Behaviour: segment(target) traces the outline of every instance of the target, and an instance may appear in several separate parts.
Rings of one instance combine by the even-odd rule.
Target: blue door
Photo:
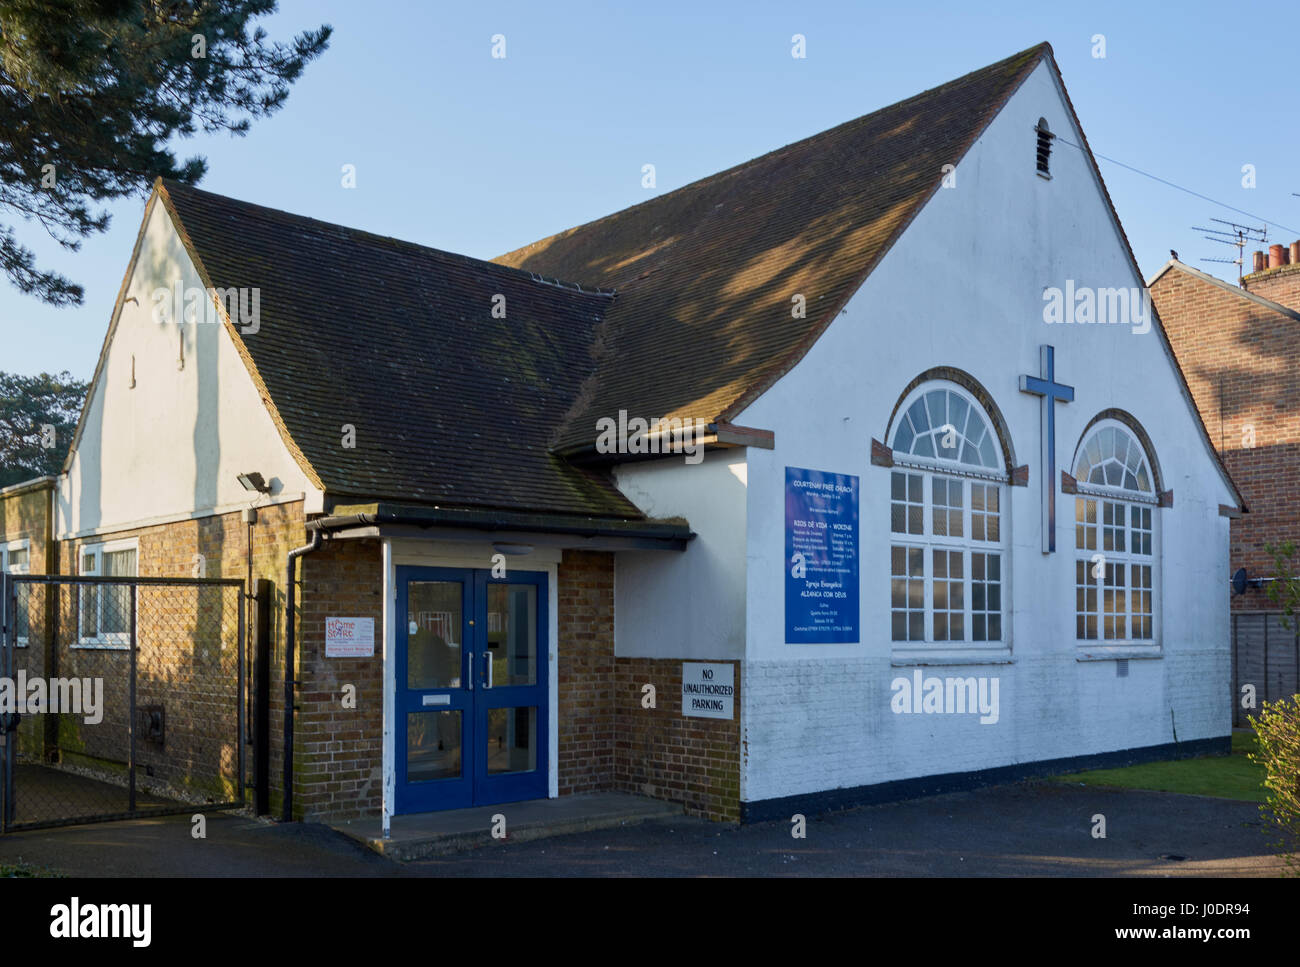
[[[488,570],[398,567],[396,812],[406,813],[491,804],[546,797],[548,784],[547,578],[544,572],[516,572],[497,580]]]

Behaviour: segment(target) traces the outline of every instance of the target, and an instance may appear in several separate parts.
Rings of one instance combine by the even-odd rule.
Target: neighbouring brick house
[[[1254,252],[1253,269],[1237,286],[1171,259],[1149,283],[1150,293],[1210,434],[1249,509],[1231,521],[1231,570],[1244,569],[1252,582],[1242,594],[1232,595],[1235,684],[1254,683],[1261,699],[1293,694],[1299,687],[1297,672],[1300,639],[1282,623],[1278,606],[1255,579],[1269,580],[1275,568],[1266,546],[1288,540],[1300,542],[1300,240],[1288,248],[1274,244],[1266,260],[1263,252]]]
[[[1141,286],[1141,279],[1046,44],[942,86],[615,214],[485,262],[159,181],[150,200],[71,454],[56,489],[58,566],[133,567],[141,574],[185,574],[200,553],[210,575],[242,576],[250,549],[254,575],[277,585],[273,699],[292,664],[295,711],[273,702],[272,756],[283,756],[292,724],[292,814],[312,818],[402,813],[614,789],[660,797],[717,820],[749,820],[1068,769],[1226,748],[1229,726],[1216,681],[1226,677],[1226,516],[1240,505],[1159,329],[1047,327],[1045,286]]]

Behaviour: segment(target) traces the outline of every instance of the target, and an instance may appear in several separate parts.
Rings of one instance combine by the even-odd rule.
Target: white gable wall
[[[1217,505],[1234,502],[1204,442],[1157,330],[1138,336],[1124,326],[1057,326],[1043,323],[1043,289],[1048,286],[1141,287],[1087,161],[1076,145],[1081,143],[1048,65],[1040,64],[958,166],[956,186],[937,193],[806,357],[734,422],[775,431],[776,449],[748,454],[747,644],[742,683],[742,800],[746,801],[1174,742],[1229,734],[1227,523]],[[1030,486],[1006,488],[1011,545],[1006,606],[1013,663],[930,667],[925,675],[1000,678],[1000,721],[986,726],[970,715],[896,715],[890,711],[891,681],[913,670],[892,664],[889,615],[889,469],[869,465],[870,438],[886,441],[886,425],[908,382],[928,369],[944,365],[966,370],[987,389],[1009,424],[1016,464],[1030,464]],[[1057,405],[1057,470],[1070,470],[1074,448],[1089,420],[1109,406],[1130,411],[1147,430],[1175,506],[1158,510],[1162,574],[1157,601],[1163,659],[1132,661],[1128,678],[1118,678],[1114,661],[1080,662],[1075,638],[1073,496],[1057,494],[1057,554],[1042,555],[1040,533],[1039,398],[1018,391],[1018,376],[1039,373],[1039,345],[1055,345],[1057,380],[1076,387],[1075,402]],[[784,643],[784,470],[788,465],[861,477],[860,533],[861,643],[833,645]],[[1059,136],[1052,152],[1050,182],[1035,174],[1035,125],[1042,115]]]
[[[255,495],[244,490],[235,479],[242,472],[259,472],[272,484],[276,501],[320,498],[283,443],[224,325],[159,323],[153,319],[154,291],[182,280],[186,289],[203,285],[161,202],[152,204],[138,254],[133,263],[121,311],[87,405],[81,434],[59,492],[59,539],[237,510],[250,505]],[[179,366],[181,327],[184,331],[184,367]]]

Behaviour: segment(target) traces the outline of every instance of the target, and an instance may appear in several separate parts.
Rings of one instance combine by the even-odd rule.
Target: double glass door
[[[501,579],[491,578],[489,570],[398,567],[396,812],[409,813],[546,797],[548,771],[547,574],[521,571]]]

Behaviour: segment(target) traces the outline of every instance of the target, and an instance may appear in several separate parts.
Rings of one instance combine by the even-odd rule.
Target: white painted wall
[[[697,535],[684,552],[622,551],[615,556],[615,652],[617,657],[708,659],[744,658],[746,610],[745,599],[747,476],[746,449],[709,452],[699,464],[687,464],[682,456],[623,465],[615,469],[615,481],[624,494],[651,518],[684,517]]]
[[[748,451],[747,643],[742,671],[743,801],[1171,742],[1229,734],[1227,524],[1216,508],[1233,501],[1203,441],[1157,330],[1138,336],[1123,326],[1049,326],[1043,322],[1043,289],[1073,278],[1078,286],[1140,286],[1096,183],[1078,146],[1081,142],[1048,67],[1040,64],[957,168],[957,187],[940,190],[805,358],[735,421],[775,431],[776,449]],[[884,440],[891,411],[912,378],[940,364],[964,369],[985,385],[1009,423],[1016,462],[1031,467],[1030,487],[1009,488],[1012,663],[930,668],[926,674],[999,677],[1001,718],[994,726],[964,715],[897,715],[890,712],[890,682],[913,671],[890,663],[888,469],[869,465],[870,438]],[[1018,375],[1038,372],[1041,343],[1055,345],[1057,379],[1076,388],[1075,402],[1057,406],[1058,468],[1069,469],[1083,427],[1101,410],[1116,406],[1131,412],[1149,432],[1175,506],[1157,511],[1163,548],[1163,579],[1158,598],[1163,658],[1131,662],[1129,678],[1117,678],[1114,662],[1080,662],[1074,635],[1073,497],[1058,494],[1057,554],[1045,557],[1040,542],[1039,398],[1018,392]],[[860,579],[862,639],[858,644],[787,645],[784,640],[784,472],[786,465],[860,476],[862,482]],[[1036,175],[1034,126],[1043,115],[1057,134],[1050,182]]]
[[[273,485],[275,501],[307,499],[309,509],[321,499],[287,450],[226,330],[218,324],[155,323],[153,291],[182,279],[185,288],[203,286],[161,202],[152,205],[138,255],[128,270],[127,294],[86,409],[84,425],[67,474],[60,482],[59,538],[114,531],[140,525],[222,513],[248,506],[254,495],[244,490],[235,479],[240,472],[258,471]],[[184,341],[184,367],[178,366],[182,334]]]

